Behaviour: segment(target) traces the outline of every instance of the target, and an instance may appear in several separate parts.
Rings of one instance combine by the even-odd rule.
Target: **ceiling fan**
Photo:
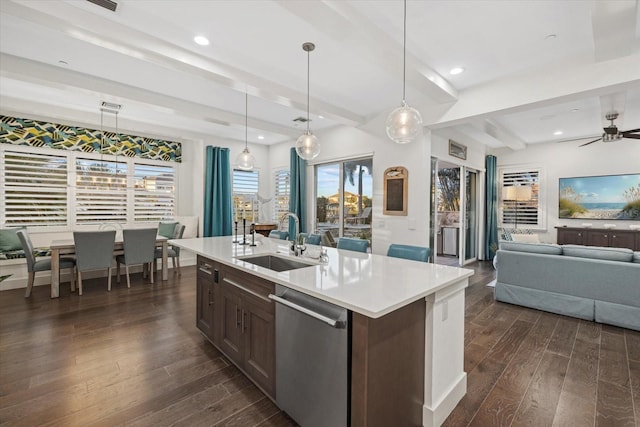
[[[640,129],[634,129],[620,132],[614,122],[617,118],[619,114],[616,112],[610,112],[604,117],[612,123],[608,126],[603,128],[604,132],[601,137],[580,145],[582,147],[596,142],[601,140],[605,142],[610,142],[619,140],[624,138],[635,139],[640,139]]]

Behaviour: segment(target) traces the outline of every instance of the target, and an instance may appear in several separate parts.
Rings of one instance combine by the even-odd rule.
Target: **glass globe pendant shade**
[[[422,118],[420,113],[415,109],[407,105],[405,101],[403,101],[401,106],[393,110],[389,115],[386,122],[386,133],[390,139],[399,144],[405,144],[413,141],[422,131]]]
[[[255,158],[249,151],[246,147],[238,156],[236,160],[237,166],[239,169],[246,170],[252,170],[254,166],[255,162]]]
[[[307,131],[299,137],[296,142],[296,152],[302,159],[307,160],[311,160],[315,158],[319,155],[320,151],[320,146],[316,136],[309,131]]]

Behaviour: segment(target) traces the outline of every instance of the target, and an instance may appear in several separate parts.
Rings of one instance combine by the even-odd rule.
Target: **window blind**
[[[275,172],[275,179],[274,184],[275,192],[273,210],[274,215],[273,220],[277,223],[283,215],[289,211],[290,187],[290,170],[279,170]]]
[[[75,222],[79,224],[98,222],[127,222],[127,180],[126,176],[127,164],[91,159],[77,158],[76,163],[76,189],[75,212]]]
[[[259,175],[257,171],[233,170],[233,187],[232,191],[233,195],[234,214],[235,220],[240,220],[245,219],[249,222],[258,222],[258,209],[257,198],[259,186]]]
[[[522,171],[503,171],[501,174],[501,190],[502,210],[501,221],[503,225],[531,225],[536,226],[541,225],[540,216],[540,197],[539,190],[540,170],[524,170]]]
[[[170,218],[174,216],[175,212],[175,173],[173,167],[141,164],[134,164],[134,213],[135,221],[159,221],[165,218]]]
[[[5,225],[12,226],[67,225],[67,158],[63,156],[7,151],[3,151],[2,211]]]

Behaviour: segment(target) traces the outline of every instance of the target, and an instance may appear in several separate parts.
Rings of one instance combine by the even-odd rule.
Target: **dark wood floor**
[[[150,285],[134,274],[131,289],[119,284],[108,294],[105,280],[90,280],[85,283],[83,297],[69,293],[68,285],[61,286],[61,298],[51,301],[47,287],[36,287],[30,300],[23,298],[23,289],[0,292],[0,424],[16,426],[55,425],[63,426],[116,425],[154,426],[181,425],[291,426],[295,424],[204,339],[195,328],[195,267],[183,268],[182,278],[171,274],[168,283]],[[495,277],[489,263],[472,264],[476,272],[467,291],[465,365],[468,376],[468,392],[446,422],[447,426],[565,425],[570,426],[634,426],[640,424],[640,333],[494,302],[491,289],[484,285]]]

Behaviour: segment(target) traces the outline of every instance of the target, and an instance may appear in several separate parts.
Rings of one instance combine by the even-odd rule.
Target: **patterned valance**
[[[38,147],[47,147],[55,149],[100,153],[101,143],[101,131],[97,130],[59,124],[51,123],[0,115],[0,143]],[[175,162],[181,162],[181,143],[157,139],[122,134],[120,133],[118,138],[115,132],[104,131],[103,154],[117,155]]]

